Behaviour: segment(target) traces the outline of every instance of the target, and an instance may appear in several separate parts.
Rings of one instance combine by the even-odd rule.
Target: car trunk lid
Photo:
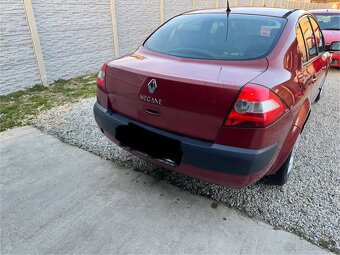
[[[108,64],[106,86],[110,101],[113,110],[130,118],[152,126],[179,134],[208,141],[214,141],[223,122],[241,87],[265,71],[267,67],[267,59],[247,62],[235,62],[207,61],[179,58],[156,53],[143,49],[130,56],[123,57]]]

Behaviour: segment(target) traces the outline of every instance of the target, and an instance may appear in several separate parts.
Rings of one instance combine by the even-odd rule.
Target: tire
[[[286,160],[278,171],[274,174],[267,177],[267,181],[268,183],[273,185],[282,186],[288,181],[289,177],[290,174],[293,169],[294,161],[296,153],[296,151],[298,147],[300,138],[300,133],[295,143],[291,152]]]

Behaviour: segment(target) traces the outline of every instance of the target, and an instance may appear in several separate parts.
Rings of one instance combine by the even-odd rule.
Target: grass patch
[[[319,245],[324,248],[333,252],[336,254],[340,254],[340,250],[336,248],[335,247],[336,244],[334,240],[329,240],[323,239],[319,241]]]
[[[81,99],[95,96],[96,90],[96,75],[90,75],[67,80],[58,80],[53,84],[48,87],[45,87],[41,85],[37,85],[27,90],[15,92],[4,96],[0,96],[0,132],[17,126],[29,125],[34,117],[42,111],[57,106],[62,105],[66,103],[75,102]]]

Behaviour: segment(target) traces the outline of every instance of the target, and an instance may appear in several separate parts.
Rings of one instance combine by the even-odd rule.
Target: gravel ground
[[[308,240],[318,245],[340,254],[340,161],[339,107],[340,89],[339,85],[340,75],[339,70],[332,70],[326,80],[324,95],[320,102],[315,104],[308,123],[302,135],[293,172],[288,183],[282,187],[276,187],[260,183],[241,189],[233,189],[207,183],[168,171],[148,163],[129,154],[110,142],[99,131],[93,117],[92,107],[95,100],[94,98],[83,100],[78,103],[55,108],[38,116],[35,125],[46,133],[51,134],[66,142],[92,152],[102,157],[122,165],[151,175],[196,194],[206,196],[233,207],[237,208],[249,216],[261,219],[275,227],[282,228],[295,233]]]

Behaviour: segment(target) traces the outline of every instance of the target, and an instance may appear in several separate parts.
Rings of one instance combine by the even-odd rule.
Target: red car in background
[[[311,13],[315,16],[324,35],[326,44],[328,48],[333,54],[331,65],[332,67],[336,67],[340,68],[340,10],[328,9],[321,10],[312,10]]]
[[[291,172],[299,137],[312,110],[312,103],[319,100],[331,59],[330,55],[326,50],[322,33],[314,17],[306,11],[268,8],[234,8],[230,10],[222,9],[193,11],[175,17],[158,28],[134,53],[108,62],[102,66],[97,79],[97,101],[94,106],[95,119],[101,130],[108,138],[133,154],[171,170],[214,183],[234,187],[243,187],[252,184],[266,176],[272,184],[283,185]]]

